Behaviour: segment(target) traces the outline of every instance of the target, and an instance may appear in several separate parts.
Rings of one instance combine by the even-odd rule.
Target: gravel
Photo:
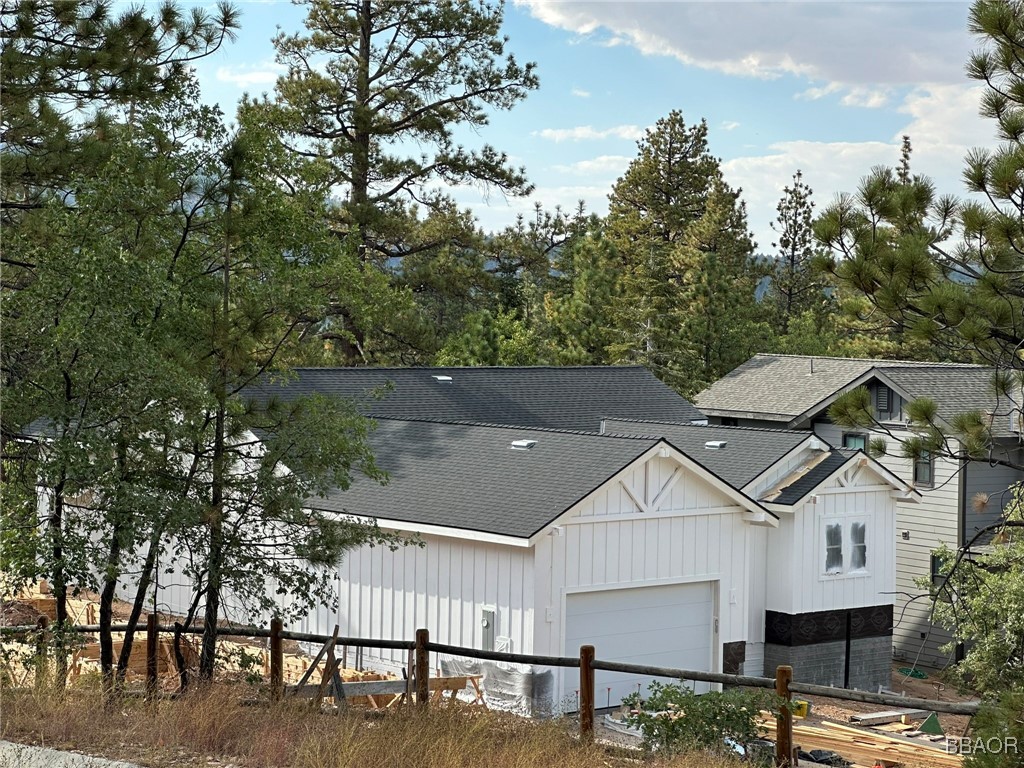
[[[47,748],[0,741],[0,768],[140,768],[136,764],[100,758],[73,752],[65,752]]]

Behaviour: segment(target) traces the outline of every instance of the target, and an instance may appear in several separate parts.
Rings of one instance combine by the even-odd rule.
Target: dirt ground
[[[903,662],[894,662],[892,670],[891,691],[911,697],[954,702],[974,701],[978,697],[972,693],[961,694],[953,687],[942,682],[938,673],[930,670],[921,670],[930,676],[926,679],[908,678],[897,670],[907,665]],[[805,698],[812,703],[811,715],[803,722],[816,725],[824,720],[847,724],[851,715],[882,711],[899,708],[880,705],[809,696]],[[964,735],[969,725],[970,717],[961,715],[939,714],[937,716],[944,730],[951,735]]]

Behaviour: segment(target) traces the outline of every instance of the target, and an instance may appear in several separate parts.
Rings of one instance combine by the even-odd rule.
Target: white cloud
[[[811,87],[794,95],[794,99],[803,99],[812,101],[821,99],[827,96],[842,90],[843,86],[837,82],[833,82],[824,86],[816,87]]]
[[[720,127],[725,131],[732,131],[741,126],[740,122],[735,121],[723,121]]]
[[[723,163],[723,172],[730,184],[741,187],[748,207],[749,223],[761,250],[768,252],[775,236],[769,225],[775,216],[775,205],[796,170],[802,169],[805,181],[813,190],[819,212],[841,192],[855,193],[860,180],[878,165],[894,166],[899,162],[902,135],[910,135],[912,144],[911,169],[932,179],[939,193],[963,194],[964,189],[960,178],[964,156],[971,147],[993,144],[992,124],[976,115],[981,89],[967,85],[937,85],[917,88],[904,98],[898,112],[908,115],[909,121],[887,141],[847,142],[786,141],[771,145],[769,154],[733,158]]]
[[[603,129],[599,129],[587,125],[568,128],[548,128],[532,132],[532,135],[557,142],[570,141],[593,140],[609,138],[616,138],[632,140],[638,139],[644,134],[644,129],[635,125],[621,125]]]
[[[579,88],[574,87],[570,90],[572,95],[580,98],[590,98],[591,94],[589,91]]]
[[[284,71],[283,67],[273,62],[264,62],[254,67],[250,66],[222,66],[217,69],[215,76],[218,81],[231,84],[242,89],[256,85],[273,85]]]
[[[810,100],[851,87],[850,106],[878,106],[881,94],[856,92],[856,86],[909,85],[920,83],[959,83],[963,81],[962,65],[973,45],[967,31],[967,5],[950,3],[775,3],[603,2],[599,0],[514,0],[537,19],[600,45],[630,45],[646,55],[672,57],[686,65],[731,75],[767,79],[795,76],[816,84],[801,95]]]
[[[554,165],[554,170],[560,173],[583,176],[609,176],[614,179],[621,173],[633,158],[621,155],[603,155],[590,159],[588,159],[565,165]]]
[[[843,97],[840,102],[843,106],[869,108],[880,108],[887,105],[889,102],[891,94],[890,90],[886,88],[871,88],[859,86],[850,89]]]

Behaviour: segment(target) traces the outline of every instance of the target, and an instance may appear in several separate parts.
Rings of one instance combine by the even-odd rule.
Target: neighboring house
[[[891,644],[895,499],[913,493],[907,484],[861,452],[835,449],[807,432],[712,428],[693,424],[692,407],[673,394],[674,405],[649,380],[632,401],[619,400],[618,388],[630,377],[647,382],[643,369],[581,369],[411,369],[386,397],[405,404],[368,403],[367,410],[395,409],[402,417],[377,419],[370,445],[390,480],[385,487],[360,478],[349,489],[309,503],[318,508],[375,520],[384,528],[418,534],[424,545],[396,550],[366,547],[348,553],[338,571],[340,607],[309,616],[304,629],[326,631],[337,622],[343,635],[408,639],[422,625],[441,643],[544,655],[577,655],[580,644],[593,643],[600,658],[685,668],[761,674],[780,663],[794,663],[797,679],[870,689],[889,684],[888,649]],[[572,707],[576,681],[569,672],[520,670],[520,683],[507,683],[511,671],[482,665],[492,688],[533,690],[528,708]],[[571,411],[576,429],[453,421],[476,403],[485,376],[493,402],[527,401],[532,417],[563,421]],[[280,391],[354,391],[344,380],[352,374],[379,383],[365,372],[337,369],[300,374]],[[649,681],[645,677],[599,673],[598,699],[610,705]],[[407,666],[404,652],[366,652],[363,663],[398,670]],[[683,423],[667,423],[661,415],[626,419],[622,412],[678,410]],[[519,393],[520,382],[539,377],[546,383],[533,392]],[[607,383],[603,387],[587,382],[585,396],[573,389],[590,374]],[[443,658],[435,666],[466,670],[465,661]],[[509,409],[495,407],[494,420],[505,419]],[[600,418],[615,403],[615,418]]]
[[[965,546],[980,529],[999,520],[1010,495],[1008,488],[1022,479],[1021,471],[994,462],[1000,459],[1021,462],[1019,411],[992,393],[992,369],[984,366],[758,354],[698,395],[695,402],[712,424],[779,427],[812,431],[838,447],[864,450],[873,437],[887,441],[887,454],[879,461],[916,487],[924,498],[920,504],[899,504],[897,510],[894,654],[901,659],[933,667],[945,667],[953,658],[940,650],[950,635],[929,623],[930,599],[909,599],[925,592],[916,581],[934,576],[935,562],[931,554],[938,545]],[[958,413],[977,410],[991,417],[993,439],[992,461],[962,461],[941,456],[924,456],[915,461],[903,457],[899,441],[912,436],[906,413],[907,402],[926,397],[936,402],[939,421],[947,426]],[[861,386],[868,388],[878,425],[870,429],[846,429],[829,421],[828,408],[840,394]],[[960,446],[954,439],[950,446],[955,454]]]

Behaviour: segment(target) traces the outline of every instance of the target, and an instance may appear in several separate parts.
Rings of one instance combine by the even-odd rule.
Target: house
[[[943,543],[955,548],[968,544],[977,532],[1000,519],[1012,485],[1023,479],[1020,470],[996,462],[1004,459],[1020,465],[1021,454],[1019,409],[992,393],[993,370],[985,366],[758,354],[698,395],[695,402],[712,424],[780,427],[811,432],[839,447],[864,450],[873,438],[887,442],[887,453],[879,461],[921,492],[922,502],[897,504],[894,655],[915,664],[942,668],[956,657],[940,650],[950,636],[930,623],[930,600],[911,597],[927,593],[918,580],[934,579],[936,563],[931,551]],[[925,455],[914,461],[902,456],[899,441],[912,436],[906,412],[907,402],[926,397],[936,402],[938,421],[948,426],[959,412],[978,411],[990,415],[993,442],[990,461],[972,461]],[[839,395],[861,386],[868,388],[878,424],[871,429],[847,429],[831,422],[827,410]],[[951,439],[953,455],[960,445]]]
[[[684,668],[760,674],[780,663],[793,663],[799,680],[871,689],[888,684],[891,641],[895,499],[915,496],[908,484],[856,449],[837,449],[809,432],[702,426],[700,414],[641,369],[403,369],[382,399],[364,404],[378,425],[369,440],[379,464],[390,474],[385,487],[364,479],[309,505],[329,512],[375,520],[384,528],[417,534],[423,545],[397,549],[366,547],[349,552],[338,568],[339,608],[311,613],[301,630],[327,633],[336,622],[346,636],[408,639],[422,626],[440,643],[540,655],[577,655],[580,644],[595,644],[599,658]],[[571,672],[512,667],[441,656],[431,663],[444,670],[481,671],[490,696],[504,696],[519,710],[573,709],[577,684]],[[352,393],[395,372],[370,374],[352,369],[301,372],[290,382],[266,383],[263,394],[320,391]],[[597,683],[599,703],[612,705],[649,682],[647,677],[600,672]],[[409,663],[405,652],[365,651],[363,664],[398,671]],[[487,403],[495,405],[488,423],[459,418],[488,416]]]

